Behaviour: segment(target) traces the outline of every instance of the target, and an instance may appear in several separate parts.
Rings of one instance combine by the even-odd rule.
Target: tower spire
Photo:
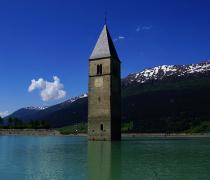
[[[101,33],[98,39],[94,49],[93,50],[89,59],[97,59],[101,58],[110,57],[117,59],[119,59],[111,37],[109,33],[107,25],[105,24]]]

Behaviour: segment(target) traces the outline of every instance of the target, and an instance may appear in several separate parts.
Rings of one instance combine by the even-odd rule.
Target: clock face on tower
[[[98,77],[96,78],[94,83],[95,87],[102,87],[103,85],[103,77]]]

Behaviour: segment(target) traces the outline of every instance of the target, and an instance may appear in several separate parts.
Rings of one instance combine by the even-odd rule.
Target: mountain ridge
[[[191,122],[193,124],[196,119],[206,119],[210,117],[210,110],[206,104],[210,104],[210,99],[208,95],[210,92],[210,61],[204,62],[192,65],[165,65],[152,68],[148,68],[140,72],[130,74],[122,79],[122,105],[123,109],[122,116],[122,121],[125,122],[133,121],[137,131],[145,131],[142,128],[143,124],[147,124],[144,126],[148,131],[152,129],[156,130],[151,126],[157,122],[165,124],[162,126],[164,126],[168,123],[168,119],[174,123],[182,124],[186,120],[180,121],[183,117],[184,113],[189,122],[187,122],[188,126],[182,125],[184,127],[188,127]],[[70,99],[59,104],[54,105],[39,111],[29,110],[26,109],[27,112],[22,112],[17,116],[17,111],[6,118],[15,117],[25,120],[23,121],[36,120],[48,120],[52,127],[62,127],[62,126],[74,124],[82,122],[87,122],[87,101],[88,95],[84,94]],[[174,125],[177,129],[181,129],[178,125]],[[151,110],[155,116],[151,116]],[[151,118],[156,119],[155,123]],[[161,129],[158,125],[156,129]],[[165,132],[167,128],[162,128]],[[160,107],[156,106],[157,102]],[[146,123],[150,122],[150,126]]]
[[[124,83],[124,85],[135,83],[146,83],[147,81],[154,80],[160,80],[166,77],[175,76],[184,76],[191,75],[199,73],[204,73],[210,71],[210,60],[195,64],[179,65],[164,65],[158,66],[151,68],[147,68],[142,71],[128,74],[129,75],[122,79]]]
[[[122,85],[126,86],[126,85],[134,83],[145,83],[151,80],[160,80],[164,78],[164,77],[168,77],[176,75],[177,76],[183,76],[187,74],[202,73],[204,73],[210,71],[210,60],[208,60],[196,64],[178,65],[164,65],[156,66],[152,68],[146,68],[142,71],[128,74],[126,77],[122,78]],[[60,104],[71,103],[81,98],[89,96],[85,93],[78,96],[73,97],[63,102],[59,103]],[[37,110],[44,110],[48,108],[50,106],[27,106],[29,107],[24,107],[20,109]],[[56,104],[52,106],[59,105],[57,104]]]

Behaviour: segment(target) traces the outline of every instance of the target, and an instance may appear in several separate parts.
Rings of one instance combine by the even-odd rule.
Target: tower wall
[[[121,90],[120,79],[120,63],[116,61],[113,62],[111,58],[102,59],[93,61],[89,61],[89,84],[88,107],[88,138],[91,140],[119,140],[121,136],[120,137],[121,119],[120,120],[121,113],[121,93],[120,88]],[[101,63],[103,71],[101,75],[97,75],[97,65],[100,65]]]
[[[121,89],[120,66],[120,62],[106,24],[105,24],[102,31],[92,52],[89,61],[89,83],[88,88],[89,92],[88,99],[88,136],[89,140],[121,140]]]
[[[121,138],[121,82],[120,61],[118,60],[112,60],[111,67],[112,70],[111,75],[111,132],[112,140],[120,140]]]
[[[111,93],[111,79],[110,72],[111,74],[110,63],[110,59],[99,59],[101,60],[93,61],[89,61],[89,85],[88,106],[88,135],[90,140],[111,140],[111,103],[110,99]],[[98,64],[102,64],[102,71],[103,69],[102,75],[97,75],[97,65],[100,65]],[[101,125],[103,125],[103,130],[101,130]]]

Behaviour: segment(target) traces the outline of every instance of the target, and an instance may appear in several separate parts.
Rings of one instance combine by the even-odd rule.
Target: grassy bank
[[[87,123],[82,123],[75,125],[67,126],[60,128],[56,129],[62,134],[65,135],[82,133],[87,133]],[[201,133],[210,133],[210,121],[206,121],[202,122],[200,124],[194,125],[189,129],[185,131],[181,132],[177,132],[179,134],[184,133],[184,134]],[[122,123],[121,132],[124,133],[130,133],[145,134],[141,132],[134,132],[133,129],[133,122],[131,121],[132,122]],[[171,134],[176,133],[176,132],[170,133],[170,132],[166,134]],[[166,133],[156,133],[159,134],[164,134]],[[147,134],[149,134],[150,133],[145,133]]]
[[[87,133],[87,123],[79,123],[79,124],[68,126],[67,126],[60,128],[57,129],[61,134],[66,135],[72,134],[83,133]],[[129,122],[127,123],[123,123],[121,128],[121,132],[124,133],[128,133],[132,132],[133,126],[133,122]]]
[[[74,125],[67,126],[60,128],[54,129],[44,128],[38,123],[34,123],[34,125],[29,127],[25,126],[8,126],[4,127],[0,126],[0,134],[27,134],[31,135],[36,134],[40,134],[45,135],[50,134],[54,134],[58,135],[58,134],[62,135],[81,134],[87,134],[87,123],[81,123]],[[210,121],[204,121],[196,125],[192,125],[191,128],[185,131],[181,132],[155,133],[164,135],[166,134],[168,135],[177,134],[183,134],[187,135],[194,134],[199,134],[210,133]],[[122,123],[121,132],[125,134],[139,134],[140,136],[146,134],[144,135],[155,134],[153,133],[149,133],[137,132],[133,131],[134,125],[133,127],[133,122],[131,121],[132,122]]]
[[[87,123],[82,123],[78,124],[69,126],[67,126],[60,128],[56,129],[63,135],[75,134],[82,133],[87,133]]]
[[[209,133],[210,131],[210,121],[204,121],[199,124],[191,127],[191,129],[187,130],[186,133]]]

